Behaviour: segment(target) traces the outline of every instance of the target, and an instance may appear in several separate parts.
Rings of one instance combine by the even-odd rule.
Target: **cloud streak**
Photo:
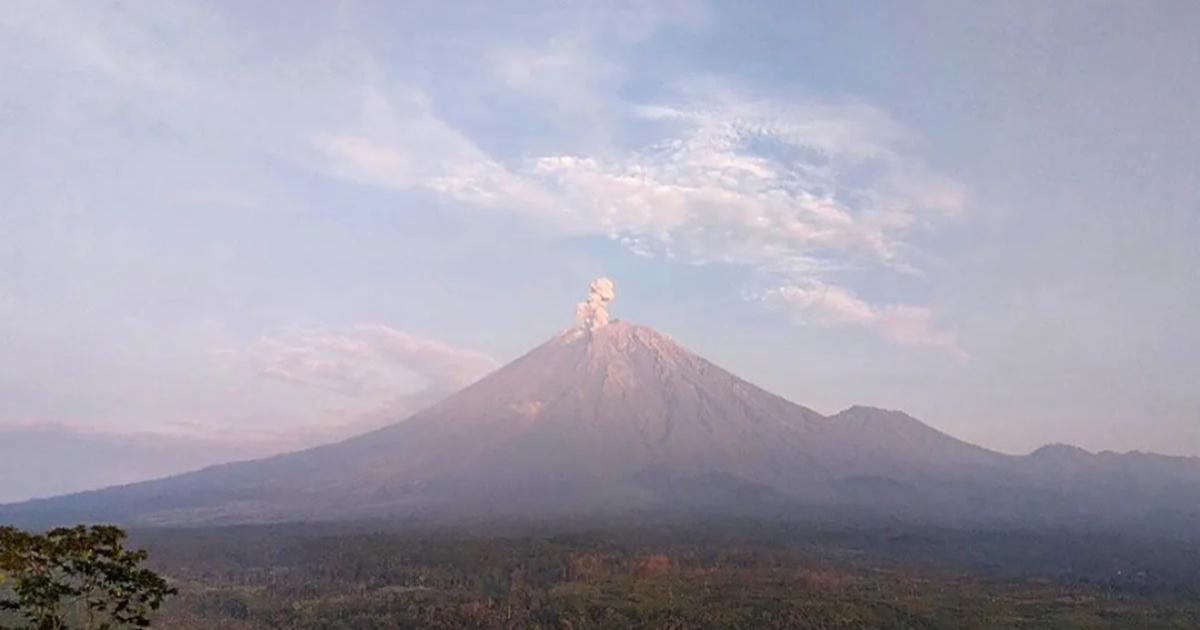
[[[228,74],[209,70],[213,56],[235,58],[228,46],[235,38],[216,17],[184,4],[158,10],[140,9],[130,15],[47,3],[19,5],[0,19],[0,26],[41,42],[62,58],[123,85],[158,94],[185,111],[193,93],[231,120],[252,120],[257,126],[228,123],[232,146],[241,146],[243,136],[263,134],[275,147],[287,147],[288,158],[344,181],[394,190],[422,192],[450,204],[517,215],[542,232],[609,237],[637,254],[695,264],[728,264],[751,270],[765,290],[818,286],[835,288],[883,313],[893,307],[872,305],[867,297],[855,296],[838,272],[868,268],[903,274],[919,273],[908,235],[934,227],[966,208],[966,188],[914,158],[914,136],[884,110],[859,101],[794,94],[768,98],[712,78],[689,79],[654,97],[628,102],[612,98],[628,75],[616,56],[600,54],[598,32],[629,33],[631,24],[645,31],[629,41],[640,41],[665,24],[702,25],[703,10],[635,11],[582,20],[569,34],[541,47],[511,42],[479,45],[481,55],[491,51],[477,94],[516,95],[560,126],[590,128],[579,136],[604,140],[582,146],[546,144],[540,151],[501,156],[489,150],[463,126],[452,124],[429,87],[417,81],[383,82],[369,53],[351,47],[337,54],[340,64],[352,69],[349,79],[319,72],[315,62],[305,81],[292,81],[253,65]],[[943,347],[948,344],[913,344],[909,329],[878,316],[861,322],[895,344]],[[174,33],[194,20],[219,37],[186,36],[178,47],[163,46],[156,33]],[[351,389],[361,376],[338,373],[325,386]],[[320,103],[305,98],[313,79],[331,99]],[[282,114],[266,120],[256,112],[265,102]],[[206,146],[209,139],[196,137],[188,146]],[[637,128],[635,143],[625,131]],[[189,168],[180,177],[197,177]]]
[[[967,356],[954,333],[938,329],[933,323],[933,313],[927,308],[908,305],[888,305],[880,307],[867,303],[842,288],[813,282],[805,286],[786,286],[769,289],[760,296],[763,301],[773,305],[786,307],[800,323],[833,326],[857,326],[871,329],[893,342],[905,346],[938,348],[947,352],[960,361],[965,361]]]
[[[312,139],[318,168],[347,181],[399,190],[425,190],[458,202],[493,208],[521,208],[524,213],[550,210],[556,201],[533,182],[520,176],[476,146],[470,139],[434,115],[428,97],[418,90],[407,90],[391,96],[375,86],[363,89],[360,119],[351,129],[320,134]]]
[[[937,329],[928,308],[906,305],[874,306],[831,280],[833,272],[869,267],[905,274],[918,274],[907,235],[934,227],[965,210],[966,187],[908,155],[912,135],[881,109],[859,102],[801,98],[783,102],[749,97],[716,80],[681,86],[670,102],[632,106],[629,123],[643,125],[652,141],[640,146],[594,154],[565,153],[535,156],[507,163],[490,157],[465,136],[431,115],[427,102],[414,109],[394,106],[377,91],[368,97],[361,126],[352,132],[319,136],[314,142],[330,173],[344,179],[402,190],[422,189],[474,207],[517,214],[560,233],[603,235],[639,254],[697,264],[721,263],[744,267],[760,275],[771,296],[817,291],[868,308],[873,315],[854,317],[808,317],[822,298],[773,299],[813,322],[826,326],[852,321],[899,345],[943,348],[960,357],[963,353],[951,333]]]
[[[919,273],[909,235],[933,228],[966,208],[966,187],[916,159],[914,135],[882,109],[857,100],[823,98],[799,93],[765,96],[714,78],[689,78],[652,97],[626,101],[612,98],[629,76],[618,55],[601,53],[607,35],[639,32],[620,44],[627,47],[668,24],[700,27],[708,21],[702,8],[682,6],[663,11],[631,10],[584,15],[560,37],[541,47],[512,41],[472,44],[477,53],[488,56],[475,97],[520,95],[543,115],[607,129],[579,135],[606,139],[595,146],[543,143],[535,152],[520,147],[503,157],[463,125],[453,124],[429,86],[416,79],[383,81],[376,62],[364,49],[331,47],[339,64],[350,69],[349,78],[316,71],[330,60],[315,60],[303,81],[280,78],[269,65],[251,64],[232,73],[211,72],[212,63],[234,59],[238,38],[221,19],[186,4],[124,13],[45,4],[20,4],[0,18],[0,26],[42,43],[64,59],[119,83],[159,94],[189,114],[180,93],[197,94],[232,121],[253,120],[258,127],[228,122],[230,146],[241,147],[243,136],[260,134],[292,159],[343,181],[403,191],[421,191],[451,204],[523,216],[532,225],[551,233],[610,237],[637,254],[696,264],[729,264],[753,271],[765,291],[816,286],[833,288],[882,313],[899,307],[928,314],[923,306],[873,304],[891,300],[855,294],[839,272],[868,268],[903,274]],[[886,317],[861,318],[862,325],[899,344],[949,347],[944,343],[914,344],[912,331]],[[179,33],[195,20],[218,37],[185,36],[178,45],[165,46],[159,33]],[[306,99],[315,80],[329,102]],[[268,118],[257,113],[265,102],[281,114]],[[354,376],[350,381],[326,383],[335,388],[355,387]],[[925,326],[937,332],[930,312]]]
[[[358,418],[354,428],[361,428],[363,421],[383,424],[400,420],[473,382],[497,366],[497,362],[490,356],[406,333],[382,324],[361,324],[343,332],[309,331],[274,337],[265,337],[243,349],[218,351],[217,356],[233,369],[246,369],[260,377],[321,395],[335,395],[351,417]]]

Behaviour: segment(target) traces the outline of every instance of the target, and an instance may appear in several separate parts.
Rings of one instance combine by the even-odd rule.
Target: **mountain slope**
[[[1007,456],[959,441],[902,413],[857,406],[829,418],[765,391],[696,356],[662,334],[643,326],[608,321],[572,328],[456,394],[402,422],[339,443],[270,458],[215,467],[169,478],[0,508],[0,522],[46,522],[101,520],[141,523],[243,522],[414,514],[541,514],[683,504],[738,511],[752,504],[842,504],[913,515],[976,515],[1010,517],[1059,510],[1074,498],[1087,514],[1106,508],[1104,488],[1087,482],[1089,476],[1135,492],[1127,505],[1144,506],[1138,497],[1164,501],[1187,499],[1200,485],[1200,467],[1193,461],[1162,461],[1126,456],[1116,460],[1092,454],[1041,452],[1025,457]]]
[[[806,436],[820,432],[828,421],[819,414],[760,389],[690,353],[664,335],[644,327],[618,322],[594,329],[576,326],[462,391],[407,420],[340,443],[262,460],[220,466],[170,478],[21,505],[6,512],[54,514],[68,512],[79,518],[151,521],[244,520],[321,517],[503,504],[512,507],[529,504],[540,509],[638,504],[654,499],[655,484],[646,481],[664,474],[687,477],[715,473],[797,494],[812,488],[786,488],[803,470],[810,479],[823,476],[805,452]]]

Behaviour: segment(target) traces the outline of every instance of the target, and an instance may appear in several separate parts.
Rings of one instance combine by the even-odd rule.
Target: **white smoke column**
[[[590,282],[588,297],[576,306],[576,316],[579,326],[586,330],[595,330],[607,325],[609,317],[606,307],[615,297],[614,284],[608,277],[602,277]]]

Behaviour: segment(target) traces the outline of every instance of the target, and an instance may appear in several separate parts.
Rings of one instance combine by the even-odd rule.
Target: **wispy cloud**
[[[118,11],[93,5],[46,0],[34,2],[19,1],[6,4],[0,15],[0,30],[8,30],[46,45],[70,62],[93,70],[125,86],[162,91],[186,92],[195,87],[170,56],[158,52],[168,38],[177,46],[181,39],[194,37],[196,22],[211,20],[211,16],[199,9],[180,3],[156,3],[152,5],[123,5]]]
[[[758,271],[775,294],[803,287],[821,287],[867,308],[873,315],[853,320],[898,344],[942,347],[962,355],[951,333],[937,330],[929,309],[910,305],[874,306],[829,280],[832,271],[871,265],[895,273],[919,273],[909,255],[908,233],[934,226],[965,209],[966,188],[907,154],[912,135],[882,110],[860,102],[797,97],[786,102],[748,97],[719,81],[683,85],[671,101],[628,107],[629,124],[642,124],[650,141],[641,146],[595,154],[568,153],[530,157],[507,162],[490,157],[467,137],[431,115],[428,105],[396,107],[376,91],[368,99],[361,127],[350,133],[321,135],[314,140],[331,174],[354,181],[401,189],[422,189],[486,209],[516,213],[567,232],[609,236],[637,253],[696,264],[725,263]],[[802,315],[818,302],[810,299],[779,300]],[[808,317],[820,324],[845,323],[828,317]]]
[[[327,391],[362,402],[367,408],[374,408],[401,395],[407,395],[413,391],[448,394],[466,385],[497,366],[496,360],[484,354],[450,346],[440,342],[412,335],[381,324],[362,324],[344,332],[307,331],[279,337],[266,337],[241,350],[220,350],[219,357],[233,360],[233,364],[248,367],[260,376],[302,387]]]
[[[518,47],[503,48],[493,55],[494,73],[505,88],[527,95],[550,105],[560,114],[576,115],[595,120],[607,118],[607,101],[596,96],[604,90],[615,90],[626,75],[619,65],[590,54],[581,42],[559,39],[546,48]]]
[[[907,256],[906,234],[919,227],[935,225],[965,208],[966,188],[903,153],[910,134],[884,112],[862,103],[801,99],[785,104],[744,98],[721,86],[685,92],[680,104],[645,106],[636,109],[642,117],[662,124],[664,138],[652,146],[617,158],[557,156],[538,159],[535,172],[547,178],[572,208],[592,215],[602,230],[637,250],[695,262],[720,262],[745,266],[763,273],[776,286],[767,291],[804,320],[822,325],[853,324],[869,328],[896,344],[942,348],[960,357],[965,355],[953,333],[936,329],[930,309],[908,305],[874,306],[828,280],[829,271],[869,264],[905,274],[918,271]]]
[[[927,308],[908,305],[875,306],[864,301],[843,289],[813,281],[804,286],[786,286],[769,289],[760,296],[768,303],[788,308],[801,323],[834,326],[857,326],[871,329],[893,342],[901,345],[930,347],[943,349],[962,362],[968,358],[954,333],[938,329],[934,324],[932,312]]]
[[[399,190],[420,189],[440,194],[455,201],[489,207],[519,207],[528,212],[549,209],[555,201],[534,183],[512,172],[473,143],[469,138],[440,119],[433,113],[427,96],[419,90],[411,89],[391,98],[378,88],[368,87],[363,90],[360,120],[351,128],[334,132],[317,134],[313,139],[319,167],[342,179]]]
[[[898,308],[923,313],[931,334],[941,334],[927,308],[907,305],[881,306],[855,294],[839,272],[874,268],[889,273],[920,273],[908,235],[934,227],[966,208],[966,188],[918,160],[914,135],[880,108],[849,98],[833,99],[793,93],[768,97],[715,78],[691,78],[650,99],[627,101],[616,97],[629,71],[607,41],[629,48],[666,26],[698,27],[707,21],[703,9],[686,2],[668,10],[635,8],[579,14],[551,40],[478,42],[471,45],[486,59],[473,98],[494,94],[516,98],[561,125],[596,128],[559,143],[540,141],[538,151],[494,152],[468,128],[445,116],[434,87],[415,81],[386,81],[369,53],[359,47],[334,48],[340,64],[354,70],[349,77],[335,78],[313,63],[308,81],[279,78],[267,67],[243,67],[232,73],[212,73],[208,60],[235,56],[184,32],[184,43],[167,45],[160,37],[197,20],[226,47],[236,40],[217,18],[184,4],[129,13],[70,7],[52,3],[20,5],[0,19],[0,25],[47,45],[63,58],[117,82],[163,93],[195,90],[228,120],[256,120],[256,127],[226,122],[227,143],[240,160],[251,147],[241,137],[250,132],[266,141],[266,150],[351,183],[432,194],[454,205],[525,216],[529,225],[551,233],[606,236],[643,255],[695,264],[722,263],[753,270],[766,291],[819,286],[839,291],[883,314]],[[858,321],[898,344],[948,347],[946,343],[913,344],[914,335],[885,316]],[[807,311],[808,300],[779,300],[807,321],[825,322]],[[305,97],[315,79],[331,102],[320,104]],[[266,120],[257,112],[264,102],[274,104],[279,115]],[[259,184],[243,181],[220,187],[231,194]],[[194,146],[222,145],[207,137],[195,139]],[[329,386],[354,387],[353,380]]]
[[[361,340],[369,350],[384,361],[406,367],[424,378],[430,387],[443,390],[462,388],[498,366],[497,361],[489,355],[448,345],[441,342],[412,335],[381,324],[365,324],[355,327],[351,338]]]
[[[297,446],[318,444],[400,421],[466,386],[497,367],[497,361],[488,355],[407,333],[382,324],[360,324],[344,330],[306,330],[264,337],[242,348],[223,348],[213,352],[217,363],[253,390],[255,398],[269,409],[271,399],[304,400],[304,427],[290,426],[286,437],[275,438]],[[254,387],[255,376],[265,387]]]

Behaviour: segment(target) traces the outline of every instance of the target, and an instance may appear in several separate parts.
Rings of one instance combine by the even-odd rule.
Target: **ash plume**
[[[585,300],[576,306],[576,316],[578,325],[585,330],[596,330],[606,325],[609,321],[609,315],[605,306],[615,298],[614,284],[608,277],[600,277],[590,283],[588,290],[588,295]]]

